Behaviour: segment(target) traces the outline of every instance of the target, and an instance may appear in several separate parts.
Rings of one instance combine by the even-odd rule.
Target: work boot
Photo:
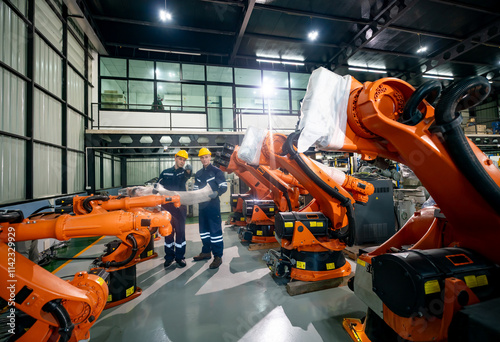
[[[215,269],[219,267],[222,263],[222,259],[223,258],[216,256],[213,261],[209,266],[210,269]]]
[[[211,259],[211,253],[200,253],[199,255],[194,257],[193,260],[195,261],[199,261],[207,259]]]
[[[184,259],[179,259],[181,260],[176,260],[176,262],[178,266],[178,267],[182,268],[186,266],[186,263]]]
[[[170,266],[173,262],[175,260],[165,260],[164,264],[164,268],[166,268]]]

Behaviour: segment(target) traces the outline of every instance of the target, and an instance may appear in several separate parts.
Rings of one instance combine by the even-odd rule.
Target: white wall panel
[[[26,74],[27,33],[27,25],[2,1],[0,1],[0,60],[23,74]]]
[[[136,159],[128,159],[127,162],[127,186],[136,185],[141,185],[150,180],[154,178],[159,176],[159,167],[158,160]]]
[[[99,122],[101,126],[106,126],[127,128],[144,127],[150,127],[156,129],[169,127],[170,123],[170,114],[161,112],[126,112],[100,111],[99,116]],[[97,127],[98,121],[96,110],[94,113],[94,127]]]
[[[37,83],[54,94],[60,97],[62,93],[62,60],[56,52],[50,47],[37,35],[35,39],[35,82]]]
[[[78,42],[73,36],[72,34],[68,32],[68,59],[77,70],[83,75],[85,71],[85,57],[84,50]]]
[[[114,175],[113,186],[116,187],[121,186],[121,163],[119,158],[115,158],[114,161]]]
[[[26,129],[26,89],[27,87],[26,82],[3,68],[0,68],[0,130],[20,135],[25,135]]]
[[[26,16],[27,16],[27,0],[10,0],[11,3],[18,8],[19,11]],[[0,2],[2,2],[1,0]]]
[[[39,90],[35,88],[34,97],[34,118],[33,116],[34,124],[34,138],[59,145],[62,145],[62,107],[61,103]]]
[[[62,23],[57,16],[52,10],[49,6],[45,0],[35,0],[35,26],[56,48],[62,51],[63,35],[63,27]]]
[[[62,169],[62,152],[59,148],[38,144],[34,144],[34,176],[33,193],[35,198],[45,196],[57,195],[62,193],[61,179]]]
[[[298,116],[294,115],[290,116],[280,115],[272,115],[271,118],[271,122],[272,130],[278,132],[289,132],[294,130],[298,120]],[[245,131],[249,126],[254,126],[263,129],[269,129],[269,120],[268,116],[264,115],[256,115],[246,114],[242,116],[242,127]]]
[[[101,167],[100,159],[100,155],[99,153],[95,153],[95,185],[96,189],[100,189],[102,188],[100,179]]]
[[[22,140],[0,135],[0,165],[2,166],[0,169],[0,203],[7,203],[25,199],[25,171],[26,167],[25,162],[26,158],[25,151],[25,142]]]
[[[68,108],[67,119],[67,141],[68,147],[82,151],[84,150],[84,135],[85,131],[84,122],[84,117],[72,110]]]
[[[68,66],[68,74],[67,72],[68,80],[68,103],[83,113],[85,107],[84,100],[85,84],[83,79],[72,69]]]
[[[105,155],[103,159],[103,182],[104,180],[103,188],[110,188],[113,186],[112,181],[112,175],[113,177],[112,170],[112,160],[109,155]]]
[[[67,167],[68,193],[73,193],[77,192],[84,191],[84,171],[85,163],[84,165],[85,156],[84,154],[68,151],[68,163]]]

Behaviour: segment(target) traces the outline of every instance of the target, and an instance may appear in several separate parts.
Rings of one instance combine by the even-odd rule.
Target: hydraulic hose
[[[91,196],[87,198],[83,201],[82,205],[87,212],[90,213],[92,212],[92,207],[90,204],[91,201],[96,200],[100,200],[105,201],[109,200],[109,196],[101,195],[94,195],[96,196]]]
[[[114,267],[120,267],[124,266],[134,259],[134,258],[137,253],[138,248],[136,240],[132,234],[127,235],[127,239],[128,241],[129,239],[132,244],[132,249],[131,253],[128,258],[122,261],[118,262],[114,261],[104,262],[99,262],[98,266],[107,268]]]
[[[67,311],[61,303],[59,299],[48,302],[44,305],[42,309],[46,312],[52,314],[56,320],[59,324],[59,328],[58,332],[60,336],[58,342],[67,342],[71,337],[74,327],[70,317]]]
[[[490,89],[490,85],[486,78],[477,76],[473,76],[464,79],[452,85],[444,91],[437,105],[435,113],[436,130],[442,132],[446,148],[452,159],[459,169],[479,193],[500,216],[500,188],[490,176],[475,155],[465,135],[460,126],[462,118],[458,111],[475,106],[481,102],[488,96]]]
[[[355,221],[353,208],[350,199],[339,192],[337,188],[333,188],[325,182],[307,166],[301,155],[293,148],[293,141],[297,139],[300,132],[294,132],[288,136],[283,148],[283,152],[289,155],[292,159],[296,161],[299,166],[313,182],[333,198],[339,201],[340,205],[346,208],[346,214],[348,218],[348,222],[347,231],[344,233],[335,233],[338,239],[345,242],[348,246],[352,246],[354,244],[355,236]]]
[[[411,96],[408,101],[405,105],[402,116],[400,117],[399,122],[410,126],[414,126],[418,124],[425,116],[418,110],[418,105],[425,99],[432,105],[433,103],[441,93],[441,83],[435,80],[433,81],[429,81],[420,86]]]

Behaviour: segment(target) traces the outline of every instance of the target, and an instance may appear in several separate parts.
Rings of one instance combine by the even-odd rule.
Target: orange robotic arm
[[[119,211],[81,216],[74,216],[66,214],[39,214],[24,220],[21,211],[3,212],[0,216],[0,256],[3,260],[0,264],[0,274],[3,284],[0,290],[0,295],[12,305],[34,318],[36,322],[18,341],[47,340],[74,341],[88,339],[89,335],[88,331],[104,308],[108,294],[108,289],[104,279],[96,275],[90,275],[85,272],[78,273],[72,281],[66,282],[48,272],[14,251],[14,242],[37,239],[52,238],[66,240],[72,237],[98,236],[107,235],[116,236],[126,243],[136,244],[149,237],[148,227],[152,226],[161,227],[165,233],[171,231],[170,214],[166,212],[158,213],[135,213]],[[140,250],[121,262],[126,265]],[[121,266],[119,261],[113,266]]]

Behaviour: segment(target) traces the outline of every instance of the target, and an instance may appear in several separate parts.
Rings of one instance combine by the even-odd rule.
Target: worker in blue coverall
[[[185,225],[187,210],[186,206],[182,205],[177,209],[172,202],[162,205],[163,209],[168,211],[172,216],[171,224],[173,229],[171,234],[165,237],[165,242],[164,246],[165,252],[165,257],[164,268],[170,266],[174,260],[180,268],[187,266],[184,257],[186,248],[185,233]],[[174,166],[162,171],[159,177],[158,183],[168,190],[175,191],[186,191],[186,181],[191,177],[191,167],[185,164],[189,154],[184,150],[180,150],[175,156]],[[174,233],[175,235],[175,243],[174,240]]]
[[[213,261],[209,266],[210,269],[216,269],[222,264],[223,246],[223,240],[221,220],[220,203],[219,196],[227,191],[227,184],[223,172],[218,168],[214,166],[210,163],[211,159],[211,152],[206,148],[200,148],[199,155],[203,168],[196,173],[195,178],[194,190],[202,189],[208,184],[211,188],[210,200],[199,204],[199,231],[203,246],[200,254],[194,257],[193,261],[198,261],[211,258],[212,253],[214,257]]]

